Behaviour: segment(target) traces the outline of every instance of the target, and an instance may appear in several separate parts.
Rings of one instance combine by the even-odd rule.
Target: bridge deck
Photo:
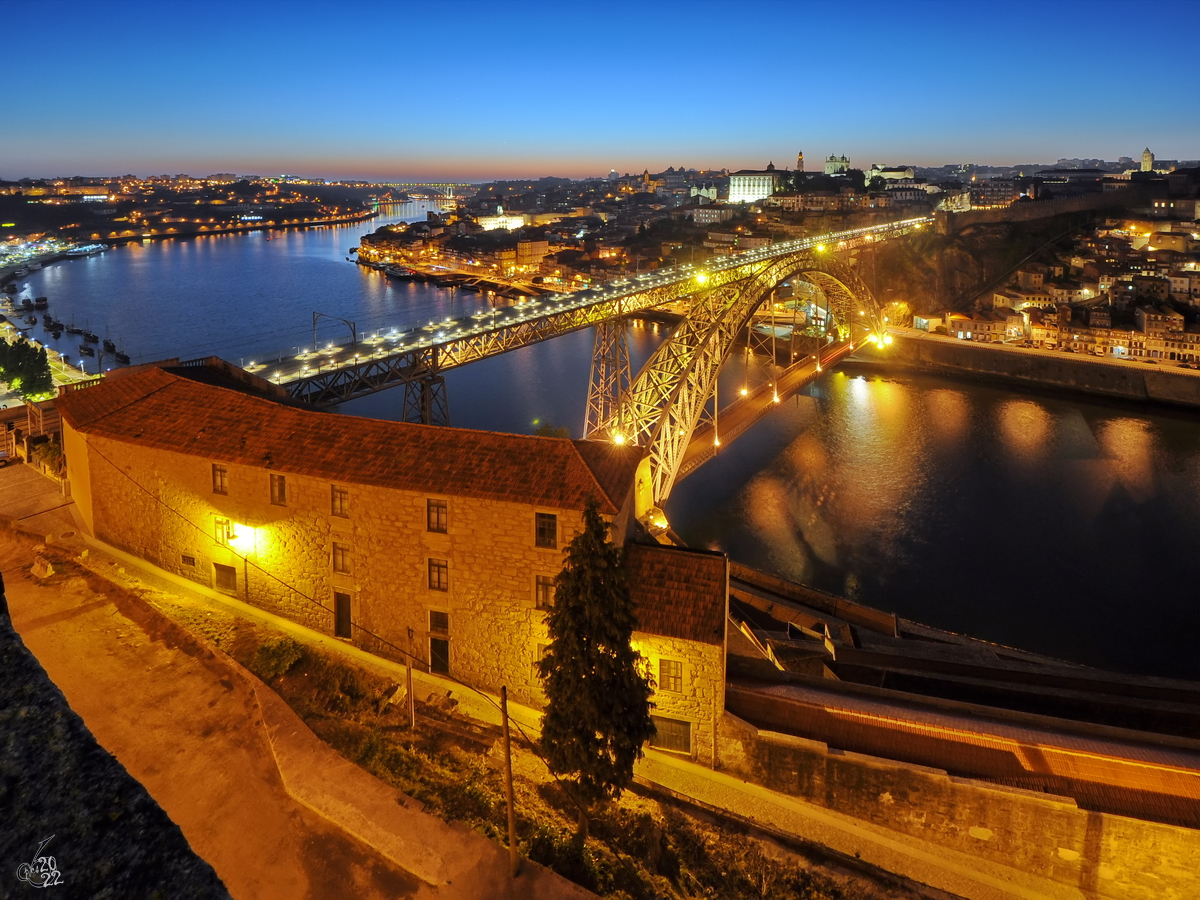
[[[614,318],[657,307],[691,294],[748,277],[780,257],[811,251],[852,249],[905,234],[932,221],[927,216],[776,243],[764,248],[714,258],[703,266],[681,265],[520,306],[479,312],[462,318],[406,328],[368,339],[364,348],[328,353],[311,352],[283,359],[276,365],[252,366],[273,382],[284,385],[292,397],[317,404],[335,403],[411,381],[425,373],[434,373],[526,346]]]

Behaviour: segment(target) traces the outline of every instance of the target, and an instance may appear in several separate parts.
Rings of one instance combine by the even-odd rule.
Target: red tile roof
[[[65,393],[56,401],[63,417],[74,430],[131,444],[332,481],[568,509],[582,509],[589,494],[595,494],[606,514],[617,513],[632,485],[640,455],[639,449],[559,438],[546,438],[393,422],[300,409],[242,392],[198,382],[155,367]]]
[[[631,544],[626,547],[625,561],[632,597],[637,605],[638,631],[716,645],[724,645],[728,602],[727,560],[723,554],[652,545]]]

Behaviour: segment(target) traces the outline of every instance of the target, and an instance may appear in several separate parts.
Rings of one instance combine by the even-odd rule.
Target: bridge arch
[[[874,334],[883,335],[882,313],[874,297],[852,267],[821,247],[772,260],[749,276],[722,284],[696,297],[688,313],[672,335],[655,352],[625,391],[609,405],[606,417],[593,426],[587,437],[621,443],[633,443],[646,448],[638,486],[638,516],[644,520],[665,520],[660,512],[678,476],[683,457],[715,388],[717,378],[738,337],[778,284],[797,275],[816,285],[827,298],[831,315],[848,337],[856,318]]]

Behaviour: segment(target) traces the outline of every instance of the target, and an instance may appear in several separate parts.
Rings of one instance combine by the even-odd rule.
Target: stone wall
[[[1040,201],[1016,203],[1002,209],[984,209],[961,212],[940,211],[935,213],[935,226],[940,233],[949,234],[973,225],[1029,221],[1077,212],[1104,210],[1122,211],[1133,207],[1149,205],[1150,200],[1146,191],[1132,187],[1124,190],[1101,193],[1092,193]]]
[[[724,710],[724,690],[725,652],[723,646],[636,632],[632,646],[647,659],[651,677],[657,682],[662,658],[683,662],[683,690],[677,693],[666,691],[660,683],[651,699],[656,707],[651,714],[692,722],[692,739],[691,756],[702,764],[713,766],[715,759],[715,723]]]
[[[446,495],[428,495],[340,482],[349,492],[349,516],[331,515],[331,482],[303,475],[286,474],[286,506],[271,504],[270,469],[227,464],[227,495],[213,493],[212,460],[79,434],[69,427],[64,428],[70,478],[83,514],[97,538],[179,575],[217,590],[214,565],[233,566],[238,584],[229,594],[327,634],[334,634],[334,591],[350,595],[356,645],[402,661],[403,654],[372,637],[366,630],[407,651],[413,629],[412,653],[428,662],[431,637],[450,641],[450,675],[469,684],[496,692],[505,684],[515,701],[541,707],[545,699],[534,666],[549,639],[543,612],[536,608],[536,576],[554,577],[562,568],[564,547],[582,527],[582,512]],[[637,632],[633,640],[657,674],[660,657],[684,662],[684,691],[679,695],[660,692],[655,699],[664,715],[693,722],[693,757],[711,763],[715,737],[714,719],[724,705],[723,647]],[[540,511],[558,516],[558,549],[536,547],[534,515]],[[430,498],[448,503],[448,528],[445,534],[427,531],[426,503]],[[448,591],[429,589],[429,559],[448,561]],[[333,543],[349,546],[349,573],[333,572]],[[448,613],[448,633],[431,632],[430,611]],[[217,536],[217,519],[228,519],[236,537],[224,544]]]
[[[327,633],[334,633],[333,592],[350,594],[354,622],[406,650],[412,627],[414,655],[428,661],[430,636],[450,640],[450,674],[474,685],[495,690],[506,683],[515,700],[535,701],[537,644],[547,642],[543,613],[535,609],[535,576],[554,576],[562,567],[562,549],[581,526],[581,512],[511,503],[422,494],[343,483],[349,494],[349,516],[331,516],[331,482],[294,474],[286,475],[287,507],[270,504],[269,469],[228,464],[228,494],[213,494],[211,462],[203,458],[127,445],[90,435],[87,440],[95,536],[182,576],[215,588],[214,563],[237,569],[237,597]],[[558,550],[535,547],[535,511],[558,515]],[[448,502],[448,534],[426,531],[426,499]],[[428,560],[448,561],[449,590],[430,590]],[[349,573],[333,572],[333,543],[349,546]],[[431,633],[429,611],[449,613],[448,634]],[[236,536],[227,546],[216,539],[217,518],[229,519]],[[385,650],[356,628],[354,641],[375,650]]]
[[[898,335],[884,352],[865,349],[858,352],[862,358],[873,362],[904,365],[926,370],[983,376],[1023,385],[1067,390],[1107,397],[1195,408],[1200,406],[1200,378],[1188,372],[1172,371],[1169,367],[1155,368],[1128,362],[1095,360],[1064,353],[1052,355],[965,341]]]
[[[719,726],[720,767],[765,787],[941,846],[1035,874],[1083,891],[1086,896],[1119,900],[1188,900],[1200,895],[1200,831],[1079,809],[1071,799],[949,776],[945,771],[831,749],[824,743],[761,730],[726,712]]]

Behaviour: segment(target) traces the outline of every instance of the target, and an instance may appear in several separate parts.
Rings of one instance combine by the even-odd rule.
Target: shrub
[[[303,646],[291,638],[282,637],[262,644],[256,651],[249,667],[259,677],[268,682],[286,673],[304,654]]]

